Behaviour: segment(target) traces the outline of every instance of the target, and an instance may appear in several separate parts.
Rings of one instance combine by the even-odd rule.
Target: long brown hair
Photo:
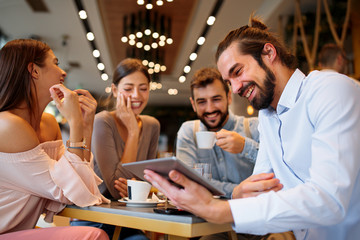
[[[0,112],[17,108],[25,101],[31,117],[35,114],[35,110],[38,109],[38,104],[36,96],[37,95],[35,86],[32,78],[31,73],[28,69],[28,64],[33,63],[43,68],[48,51],[51,49],[47,44],[37,40],[29,39],[17,39],[9,42],[0,50]]]

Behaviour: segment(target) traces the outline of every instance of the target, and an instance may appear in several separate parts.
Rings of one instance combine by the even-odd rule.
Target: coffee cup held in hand
[[[149,194],[151,187],[151,186],[148,182],[137,180],[132,180],[128,179],[127,181],[128,191],[128,196],[129,200],[134,201],[146,201],[147,198]]]
[[[199,131],[197,132],[196,133],[196,137],[197,145],[199,149],[209,149],[213,148],[214,145],[217,139],[216,138],[216,134],[215,132],[207,131]]]

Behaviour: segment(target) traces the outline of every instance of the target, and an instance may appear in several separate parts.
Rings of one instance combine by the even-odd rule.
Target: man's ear
[[[341,54],[338,54],[336,58],[336,62],[335,60],[336,65],[340,65],[341,66],[346,64],[346,62],[344,58]]]
[[[228,105],[229,107],[232,102],[232,93],[230,89],[227,96],[228,100]]]
[[[194,100],[193,101],[192,97],[189,97],[189,99],[190,101],[194,112],[196,112],[196,108]]]
[[[27,67],[27,68],[33,79],[38,79],[40,74],[39,75],[40,71],[39,66],[34,63],[29,63]]]
[[[275,61],[277,54],[276,48],[270,43],[266,43],[263,48],[262,55],[263,61],[267,62],[271,64]]]

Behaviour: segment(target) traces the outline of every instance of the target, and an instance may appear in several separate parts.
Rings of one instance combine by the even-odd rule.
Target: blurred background
[[[7,41],[17,38],[33,38],[42,40],[49,44],[60,61],[60,65],[68,74],[64,85],[72,89],[84,88],[89,90],[99,102],[99,111],[104,109],[104,100],[108,97],[114,68],[125,57],[136,57],[143,60],[143,64],[148,66],[152,77],[150,100],[143,113],[156,117],[161,122],[161,134],[159,148],[160,152],[172,152],[178,128],[184,121],[196,118],[189,101],[190,91],[189,83],[194,72],[201,67],[216,66],[214,57],[218,43],[225,37],[228,32],[248,23],[249,15],[253,13],[264,21],[282,39],[298,58],[301,70],[307,73],[316,68],[316,58],[318,51],[324,43],[334,42],[344,47],[348,60],[347,73],[358,80],[360,73],[360,0],[216,0],[34,0],[0,0],[0,44],[1,48]],[[236,114],[247,116],[257,116],[257,112],[251,110],[247,101],[237,96],[233,96],[234,100],[230,109]],[[59,122],[63,125],[64,121],[54,107],[50,105],[48,110],[57,116]]]

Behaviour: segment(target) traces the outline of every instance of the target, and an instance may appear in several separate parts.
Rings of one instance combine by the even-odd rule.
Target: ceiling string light
[[[183,74],[178,79],[180,83],[184,83],[186,80],[186,76],[191,70],[191,66],[196,59],[197,59],[197,55],[199,51],[201,46],[205,43],[206,39],[206,36],[209,31],[210,27],[214,24],[216,20],[216,16],[221,7],[223,3],[223,0],[217,0],[217,1],[214,6],[210,15],[207,19],[207,20],[202,32],[197,40],[197,43],[194,48],[189,57],[189,59],[183,70]]]
[[[137,58],[142,60],[142,64],[148,68],[148,70],[149,74],[153,75],[153,80],[154,80],[158,82],[160,80],[159,75],[162,72],[166,71],[165,60],[164,62],[165,55],[165,51],[166,50],[157,48],[158,49],[152,49],[149,51],[145,51],[141,49],[134,47],[128,47],[126,51],[126,57]]]
[[[172,19],[162,14],[160,14],[156,11],[147,9],[126,15],[123,16],[123,35],[121,39],[122,42],[128,45],[126,49],[126,57],[137,58],[142,60],[143,65],[147,67],[149,73],[152,77],[151,90],[161,89],[162,85],[160,82],[160,74],[168,69],[165,64],[165,51],[164,46],[173,44],[173,40],[171,36],[172,28]],[[152,1],[146,1],[148,4]],[[141,4],[145,4],[144,0]]]
[[[129,15],[125,15],[123,18],[123,35],[121,39],[122,42],[127,43],[132,46],[136,46],[138,48],[142,48],[146,51],[149,51],[150,49],[154,49],[165,46],[167,44],[172,44],[173,40],[171,37],[171,31],[172,19],[163,15],[159,16],[158,12],[146,10],[147,11],[139,11],[137,14],[133,13]]]
[[[153,9],[154,6],[152,2],[154,1],[151,0],[137,0],[137,4],[141,6],[145,6],[145,8],[149,10]],[[163,0],[155,0],[156,5],[160,7],[161,6],[163,6],[165,1]],[[173,0],[166,0],[166,2],[173,2]],[[146,5],[145,3],[146,1]]]
[[[86,38],[89,42],[90,45],[92,49],[92,54],[95,59],[97,66],[98,69],[100,73],[101,78],[103,81],[107,81],[109,77],[105,70],[105,66],[101,58],[101,54],[99,49],[97,47],[94,34],[91,30],[90,25],[87,19],[88,19],[88,15],[83,5],[81,0],[74,0],[75,3],[78,10],[79,18],[80,18],[84,28],[86,32]]]

